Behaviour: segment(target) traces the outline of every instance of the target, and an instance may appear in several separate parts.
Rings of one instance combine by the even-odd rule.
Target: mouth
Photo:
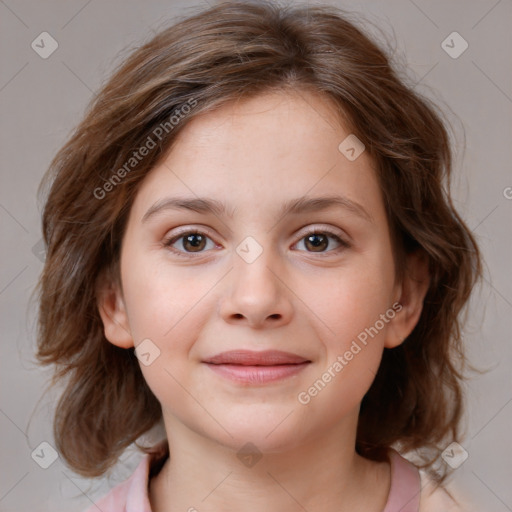
[[[290,377],[299,373],[306,368],[311,361],[301,356],[295,354],[274,350],[262,351],[236,350],[221,353],[211,357],[203,362],[213,371],[220,376],[239,383],[252,384],[263,384],[280,380]]]

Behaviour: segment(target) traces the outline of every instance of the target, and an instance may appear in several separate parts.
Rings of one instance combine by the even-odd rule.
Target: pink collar
[[[131,477],[115,487],[105,496],[85,512],[95,512],[99,509],[103,512],[151,512],[149,497],[149,475],[151,466],[155,458],[154,455],[146,454],[140,462]],[[418,469],[395,451],[391,449],[390,453],[391,473],[391,484],[388,499],[383,512],[418,512],[420,499],[420,477]]]
[[[421,486],[419,470],[414,465],[398,454],[395,450],[390,450],[391,476],[391,486],[387,502],[383,512],[419,512],[419,507]]]

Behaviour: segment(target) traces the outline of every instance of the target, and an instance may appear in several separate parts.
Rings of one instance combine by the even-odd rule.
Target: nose
[[[221,300],[220,313],[226,322],[239,325],[243,324],[254,329],[259,329],[284,326],[292,319],[293,307],[291,300],[293,293],[284,281],[285,275],[283,266],[273,256],[270,250],[264,250],[256,260],[249,263],[235,253],[234,258],[233,268],[229,275],[225,291]]]

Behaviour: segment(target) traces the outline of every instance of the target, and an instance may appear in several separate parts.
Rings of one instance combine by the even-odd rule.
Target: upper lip
[[[269,366],[289,364],[298,364],[306,362],[310,362],[310,360],[295,354],[276,350],[257,351],[243,350],[233,350],[220,353],[213,356],[204,361],[205,363],[216,364],[227,364],[253,366]]]

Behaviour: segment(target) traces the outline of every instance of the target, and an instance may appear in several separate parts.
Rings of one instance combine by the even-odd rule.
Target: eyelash
[[[190,258],[195,254],[202,254],[206,251],[193,252],[189,252],[177,250],[172,247],[174,243],[188,235],[194,234],[203,235],[211,240],[211,237],[205,232],[198,230],[187,230],[177,234],[163,241],[163,245],[179,257]],[[333,250],[315,253],[311,251],[304,251],[313,254],[317,254],[321,257],[326,257],[324,255],[332,253],[336,253],[344,249],[350,248],[351,246],[347,241],[339,237],[337,234],[330,230],[325,228],[319,229],[317,228],[305,233],[298,241],[299,242],[311,235],[322,235],[324,234],[335,239],[341,246]]]

